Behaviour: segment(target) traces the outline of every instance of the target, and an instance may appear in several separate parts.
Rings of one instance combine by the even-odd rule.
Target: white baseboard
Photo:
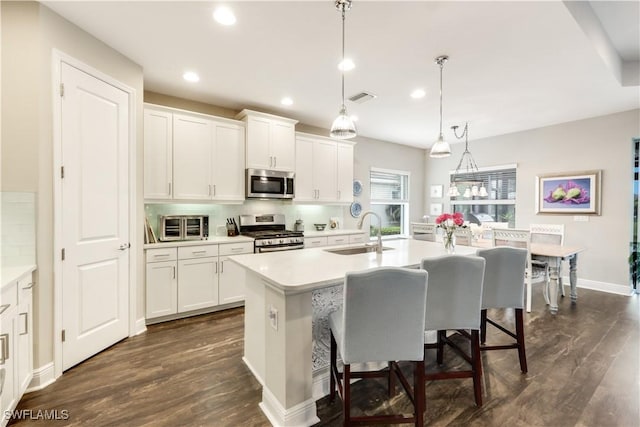
[[[144,317],[137,320],[136,319],[134,335],[138,335],[142,333],[146,332],[147,328],[146,327],[146,320]]]
[[[34,370],[32,378],[27,388],[26,393],[27,393],[43,389],[44,388],[51,384],[56,380],[54,370],[54,364],[55,363],[51,362],[43,366]]]
[[[576,286],[579,288],[594,290],[604,292],[621,295],[632,295],[632,289],[630,285],[623,285],[605,282],[603,282],[585,279],[578,279]],[[569,277],[563,277],[563,284],[567,286],[569,285]]]
[[[242,360],[251,372],[256,380],[260,383],[260,385],[264,387],[264,380],[258,375],[257,371],[249,362],[245,356],[244,357],[243,355]]]
[[[287,427],[310,426],[314,425],[320,421],[316,414],[316,404],[315,399],[311,398],[290,408],[285,409],[267,387],[263,385],[262,401],[258,404],[273,426],[282,427]]]

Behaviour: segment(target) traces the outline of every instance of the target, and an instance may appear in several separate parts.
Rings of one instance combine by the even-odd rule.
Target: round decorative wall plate
[[[354,180],[353,183],[353,195],[355,196],[359,196],[362,192],[362,182],[359,180]]]
[[[362,206],[361,205],[359,202],[353,202],[350,206],[350,212],[353,218],[354,217],[355,218],[360,216],[362,210]]]

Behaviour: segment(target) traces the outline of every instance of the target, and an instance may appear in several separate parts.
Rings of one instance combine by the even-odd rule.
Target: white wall
[[[526,228],[532,223],[556,223],[565,224],[565,244],[585,247],[586,251],[579,255],[578,270],[579,283],[589,286],[590,282],[628,286],[628,261],[632,224],[632,167],[633,163],[632,138],[640,136],[640,109],[625,112],[468,142],[469,148],[479,167],[517,163],[516,228]],[[600,216],[589,216],[589,222],[576,222],[572,215],[535,214],[535,189],[536,175],[602,169],[602,207]],[[445,159],[432,159],[425,155],[426,184],[425,191],[425,210],[431,202],[427,190],[431,184],[444,184],[446,193],[449,179],[449,171],[454,170],[464,148],[463,144],[454,144],[452,156]],[[444,212],[450,211],[449,201],[445,198]],[[449,141],[455,138],[450,133]],[[473,133],[473,123],[469,124]]]

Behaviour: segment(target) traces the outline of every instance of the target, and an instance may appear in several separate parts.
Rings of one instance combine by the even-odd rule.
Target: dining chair
[[[526,249],[503,246],[487,249],[479,249],[476,254],[486,261],[484,276],[481,316],[480,337],[480,351],[511,349],[517,348],[521,371],[527,374],[527,367],[525,345],[523,312],[524,304],[524,288],[523,283],[528,255]],[[487,317],[487,309],[515,309],[515,333],[504,326]],[[513,344],[485,345],[487,335],[486,330],[488,323],[516,340]]]
[[[530,224],[531,239],[531,243],[537,243],[559,245],[563,245],[564,241],[564,224]],[[532,270],[533,278],[542,275],[545,282],[546,289],[548,289],[550,281],[550,274],[548,261],[543,257],[537,257],[532,254]],[[562,283],[562,278],[559,271],[558,284],[562,296],[565,296],[564,287]]]
[[[493,229],[493,247],[504,246],[509,246],[527,249],[527,257],[524,278],[526,289],[526,311],[531,313],[532,303],[532,278],[531,255],[531,233],[529,230],[521,229]],[[543,291],[546,303],[549,304],[548,293],[546,287]]]
[[[419,240],[436,242],[436,236],[437,228],[435,223],[411,223],[411,229],[414,239]]]
[[[421,268],[429,273],[429,285],[427,291],[425,331],[437,330],[437,342],[433,344],[425,344],[425,349],[437,348],[436,360],[439,365],[443,365],[445,344],[470,364],[470,369],[464,370],[455,369],[426,372],[424,376],[425,381],[460,378],[473,378],[475,405],[482,406],[482,396],[481,383],[482,369],[480,357],[479,335],[485,259],[475,256],[448,255],[421,260]],[[447,335],[447,331],[455,331],[469,339],[469,349],[465,350]]]
[[[469,227],[462,228],[457,228],[454,232],[455,239],[456,245],[471,246],[473,242],[473,238],[472,229]]]
[[[384,423],[389,424],[413,422],[417,426],[423,426],[424,400],[424,332],[426,297],[428,278],[427,272],[415,269],[391,267],[380,267],[358,272],[351,272],[345,274],[343,306],[329,316],[330,338],[330,402],[335,399],[336,385],[343,404],[344,425]],[[383,377],[387,379],[390,398],[394,392],[394,375],[398,377],[414,408],[413,417],[406,414],[384,414],[351,416],[351,379],[357,378]],[[380,371],[351,371],[352,363],[388,362],[388,369]],[[414,365],[414,384],[412,389],[395,361],[412,361]],[[343,369],[339,372],[337,362],[337,353],[342,357]]]

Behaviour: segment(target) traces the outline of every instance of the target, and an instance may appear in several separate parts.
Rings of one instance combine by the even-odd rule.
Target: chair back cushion
[[[455,237],[456,241],[456,245],[471,246],[473,242],[473,238],[472,231],[470,227],[466,227],[464,228],[457,228],[454,232]]]
[[[471,329],[479,329],[485,262],[483,258],[475,256],[448,255],[434,258],[422,259],[421,267],[429,273],[429,285],[427,293],[426,330]]]
[[[488,249],[479,249],[476,254],[486,260],[484,279],[482,305],[482,309],[493,308],[524,308],[524,294],[525,288],[524,284],[527,259],[527,250],[523,248],[518,248],[504,246]]]
[[[415,269],[388,267],[382,267],[359,272],[347,273],[345,277],[342,328],[340,352],[344,363],[402,360],[423,360],[425,309],[428,276],[426,272]]]

